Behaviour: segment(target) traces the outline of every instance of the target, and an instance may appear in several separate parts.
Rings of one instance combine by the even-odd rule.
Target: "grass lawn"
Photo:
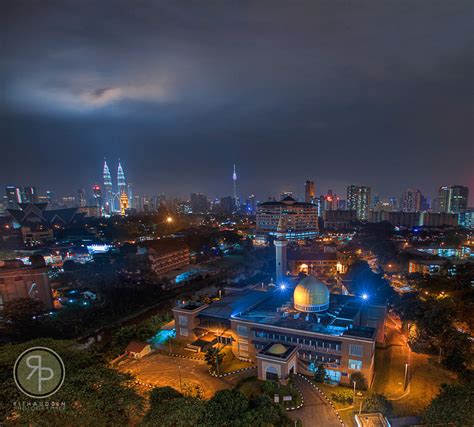
[[[421,413],[424,408],[428,405],[432,398],[436,396],[439,390],[440,385],[444,383],[453,383],[457,382],[456,375],[448,371],[435,362],[435,357],[423,354],[412,353],[412,371],[410,389],[409,395],[400,400],[396,400],[392,401],[394,408],[395,414],[399,416],[412,415],[417,415]]]
[[[229,348],[225,348],[221,351],[224,353],[224,358],[222,362],[219,366],[219,373],[222,374],[235,371],[237,370],[254,366],[250,363],[242,361],[235,357],[230,347]]]
[[[314,382],[314,384],[318,387],[333,401],[334,405],[338,410],[346,408],[353,405],[350,403],[342,403],[338,402],[333,399],[332,398],[332,393],[336,393],[340,391],[343,391],[352,390],[351,388],[339,386],[335,386],[327,384]]]
[[[257,377],[251,377],[242,381],[237,387],[247,398],[263,394],[266,394],[273,399],[275,394],[278,394],[280,398],[280,404],[286,407],[298,406],[301,402],[301,397],[298,391],[292,386],[291,382],[286,385],[284,385],[272,382],[258,380]],[[291,395],[293,399],[289,402],[283,402],[283,396],[288,396]]]

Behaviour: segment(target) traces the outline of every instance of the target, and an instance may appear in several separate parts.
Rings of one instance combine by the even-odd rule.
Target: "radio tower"
[[[234,203],[237,210],[239,209],[240,205],[239,199],[237,195],[237,178],[236,167],[234,163],[233,168],[233,173],[232,177],[233,181],[233,193]]]
[[[112,195],[112,183],[110,171],[105,159],[104,160],[103,175],[105,198],[105,209],[107,213],[111,213],[112,209],[113,196]]]

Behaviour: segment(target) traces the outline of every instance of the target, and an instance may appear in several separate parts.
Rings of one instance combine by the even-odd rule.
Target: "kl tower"
[[[287,268],[287,245],[288,243],[286,239],[286,229],[283,222],[283,218],[280,214],[279,222],[277,227],[276,238],[274,241],[276,256],[276,280],[275,285],[280,286],[284,280],[286,276]]]

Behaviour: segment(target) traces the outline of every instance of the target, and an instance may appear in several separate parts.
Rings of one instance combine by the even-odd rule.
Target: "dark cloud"
[[[230,193],[231,164],[237,162],[242,192],[255,192],[262,198],[290,187],[299,191],[306,177],[317,180],[321,193],[331,187],[341,193],[349,182],[365,183],[383,195],[397,195],[407,186],[416,186],[431,195],[439,184],[474,184],[472,169],[473,143],[473,13],[471,1],[298,1],[225,2],[217,1],[184,2],[176,1],[41,1],[6,0],[0,4],[0,38],[3,50],[0,59],[0,137],[7,153],[0,160],[0,182],[33,184],[70,192],[99,180],[102,157],[123,159],[126,174],[141,192],[152,193],[163,191],[180,194],[199,190],[215,195]]]

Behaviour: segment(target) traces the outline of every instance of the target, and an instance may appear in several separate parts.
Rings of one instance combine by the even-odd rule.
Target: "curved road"
[[[295,383],[303,394],[304,404],[302,408],[288,412],[289,416],[294,420],[300,419],[303,423],[303,427],[341,427],[341,423],[336,415],[335,411],[312,385],[298,376],[295,376]]]

